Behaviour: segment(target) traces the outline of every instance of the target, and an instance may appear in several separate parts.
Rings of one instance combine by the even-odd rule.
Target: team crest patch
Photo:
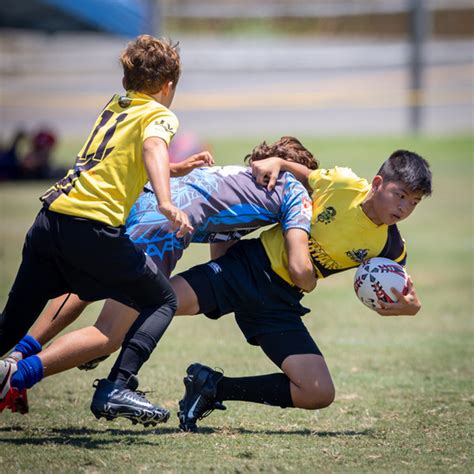
[[[347,251],[346,254],[351,260],[359,264],[366,260],[368,253],[369,249],[352,249],[354,250]]]
[[[126,108],[130,106],[132,100],[131,99],[131,98],[125,96],[121,96],[118,101],[119,106],[122,108]]]
[[[317,216],[317,221],[326,224],[326,225],[330,223],[334,220],[336,215],[336,211],[334,207],[330,206],[326,208]]]

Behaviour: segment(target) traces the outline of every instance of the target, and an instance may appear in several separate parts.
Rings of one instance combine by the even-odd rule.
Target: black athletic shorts
[[[301,317],[310,311],[301,305],[302,291],[286,282],[273,271],[260,239],[241,240],[229,249],[225,255],[208,263],[196,266],[180,274],[190,285],[197,295],[201,313],[212,319],[217,319],[226,314],[234,312],[236,321],[250,344],[257,345],[256,336],[279,332],[306,330]]]
[[[152,291],[143,280],[153,280],[158,270],[156,264],[137,246],[126,235],[124,226],[114,227],[100,222],[61,214],[44,209],[41,210],[27,236],[23,253],[23,264],[28,272],[30,280],[38,282],[43,279],[48,281],[43,290],[50,298],[69,292],[77,293],[83,301],[94,301],[111,297],[138,309],[155,303],[149,296]],[[29,292],[35,291],[38,285],[32,284]]]

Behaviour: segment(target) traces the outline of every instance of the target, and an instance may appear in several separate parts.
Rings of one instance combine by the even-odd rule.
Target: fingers
[[[377,313],[382,316],[413,316],[416,314],[411,310],[404,306],[398,305],[397,303],[388,305],[388,307],[385,303],[383,307],[380,302],[381,308],[376,310]]]
[[[267,168],[268,164],[260,161],[258,162],[253,162],[251,166],[253,175],[257,184],[261,186],[265,187],[270,191],[275,187],[278,177],[279,171],[277,170]]]
[[[399,293],[400,297],[397,303],[387,303],[379,300],[380,309],[376,309],[377,313],[383,316],[414,316],[420,310],[421,306],[417,298],[412,295],[405,296]]]
[[[264,187],[267,185],[268,181],[268,175],[260,169],[260,166],[258,162],[253,162],[251,166],[253,175],[257,184]]]
[[[213,166],[215,163],[214,159],[210,152],[206,151],[204,151],[190,157],[192,158],[197,162],[202,162],[202,165]]]
[[[190,164],[193,169],[201,167],[208,166],[208,164],[205,160],[201,159],[197,159],[199,160],[193,160]]]
[[[188,233],[192,231],[193,229],[189,221],[189,217],[183,211],[179,210],[177,211],[174,223],[177,229],[178,229],[177,233],[177,237],[179,238],[183,237]]]
[[[207,151],[204,152],[206,162],[209,166],[213,166],[215,163],[215,161],[211,153]]]
[[[272,172],[268,179],[267,189],[270,191],[275,187],[278,176],[278,174],[276,174],[273,172]]]
[[[396,296],[397,300],[399,301],[403,299],[405,299],[405,295],[399,291],[395,288],[391,288],[392,293]]]
[[[183,223],[180,227],[176,235],[177,235],[178,238],[184,237],[187,234],[193,231],[193,227],[188,223]]]
[[[188,215],[178,208],[171,205],[161,206],[160,211],[171,223],[171,228],[172,232],[177,231],[177,237],[183,237],[188,233],[193,231],[193,227],[190,223]]]

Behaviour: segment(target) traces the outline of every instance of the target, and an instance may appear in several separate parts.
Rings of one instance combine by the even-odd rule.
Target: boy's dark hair
[[[181,73],[181,68],[178,44],[172,44],[170,40],[166,39],[158,39],[148,35],[141,35],[128,44],[127,48],[121,54],[120,59],[123,69],[123,85],[126,90],[138,91],[149,94],[154,94],[158,92],[166,82],[172,81],[176,87]]]
[[[312,153],[304,147],[298,139],[290,136],[284,136],[269,146],[265,141],[255,147],[252,151],[252,153],[247,155],[243,160],[249,164],[253,162],[271,157],[278,157],[288,161],[296,162],[305,166],[310,169],[316,169],[319,167],[319,163]]]
[[[381,176],[386,181],[398,181],[404,183],[411,192],[422,192],[424,196],[429,196],[432,192],[432,176],[429,163],[416,153],[405,150],[397,150],[383,163],[377,174]]]

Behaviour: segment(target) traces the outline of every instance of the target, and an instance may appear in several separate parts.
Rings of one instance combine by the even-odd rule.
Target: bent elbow
[[[307,267],[289,267],[289,271],[290,277],[293,283],[298,287],[306,291],[311,291],[316,285],[316,280],[313,268],[305,266]]]

